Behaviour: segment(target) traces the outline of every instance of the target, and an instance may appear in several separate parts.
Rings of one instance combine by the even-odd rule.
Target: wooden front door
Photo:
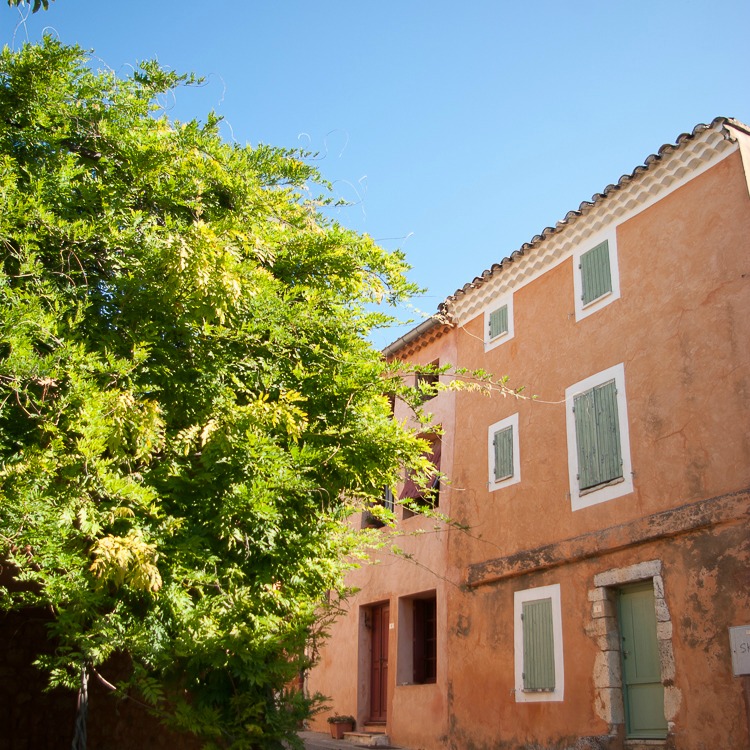
[[[371,610],[372,623],[371,638],[371,657],[370,720],[374,722],[385,722],[387,717],[388,654],[389,628],[389,604],[375,605]]]
[[[660,663],[656,633],[656,620],[653,589],[653,583],[649,582],[622,589],[619,598],[619,616],[621,640],[623,675],[623,690],[626,719],[626,736],[633,738],[665,738],[667,733],[667,725],[664,713],[664,691],[661,681]]]

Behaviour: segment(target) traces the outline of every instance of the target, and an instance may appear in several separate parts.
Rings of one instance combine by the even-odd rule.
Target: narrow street
[[[362,746],[342,740],[334,740],[328,734],[311,731],[301,731],[298,736],[303,740],[305,746],[305,750],[351,750]],[[392,745],[386,746],[392,750],[407,750],[409,749]]]

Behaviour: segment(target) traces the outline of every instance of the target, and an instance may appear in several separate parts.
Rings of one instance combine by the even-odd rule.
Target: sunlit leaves
[[[146,543],[135,530],[125,537],[120,537],[109,535],[101,538],[92,546],[91,553],[93,560],[90,569],[94,576],[103,584],[109,583],[117,588],[127,583],[135,589],[142,591],[158,591],[162,585],[162,579],[156,564],[157,554],[155,545]]]
[[[158,97],[191,80],[146,62],[128,78],[93,71],[82,51],[51,41],[0,54],[0,423],[0,556],[14,564],[24,589],[0,590],[2,606],[42,605],[56,615],[50,630],[57,649],[40,662],[56,684],[74,687],[82,669],[105,671],[113,653],[128,655],[133,671],[117,688],[136,692],[166,719],[223,747],[277,748],[310,705],[287,687],[310,660],[308,647],[327,591],[338,589],[359,539],[344,523],[353,506],[377,501],[384,485],[396,483],[404,464],[422,462],[420,441],[392,419],[385,391],[406,393],[365,339],[372,326],[387,323],[382,312],[369,312],[370,302],[402,299],[412,292],[402,254],[388,252],[327,218],[328,188],[304,153],[267,146],[242,147],[221,141],[216,116],[189,123],[172,122],[158,109]]]

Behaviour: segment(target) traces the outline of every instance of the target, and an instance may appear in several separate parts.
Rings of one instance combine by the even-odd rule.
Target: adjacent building
[[[442,391],[428,403],[441,432],[430,436],[433,460],[444,475],[436,505],[454,525],[397,508],[399,520],[385,549],[350,577],[356,589],[308,679],[308,689],[329,694],[332,711],[355,714],[361,727],[386,731],[393,743],[414,748],[464,750],[660,747],[690,750],[748,748],[748,677],[734,671],[728,629],[750,624],[750,129],[735,120],[719,118],[661,147],[656,155],[447,298],[439,314],[385,349],[385,356],[419,364],[436,363],[503,374],[536,398],[515,398],[475,391]],[[393,494],[414,493],[408,481]],[[406,417],[405,405],[396,403],[396,418]]]

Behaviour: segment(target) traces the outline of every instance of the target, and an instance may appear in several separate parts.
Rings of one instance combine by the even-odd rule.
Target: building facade
[[[386,349],[385,355],[422,365],[435,362],[505,375],[535,397],[515,398],[469,390],[440,392],[428,405],[441,429],[439,509],[453,524],[401,510],[390,542],[371,564],[351,573],[356,588],[308,680],[308,688],[330,696],[332,709],[385,730],[393,743],[415,748],[464,750],[659,747],[693,750],[748,747],[748,679],[733,672],[729,627],[750,626],[750,370],[750,130],[736,121],[719,118],[663,147],[635,170],[452,295],[437,316]]]

